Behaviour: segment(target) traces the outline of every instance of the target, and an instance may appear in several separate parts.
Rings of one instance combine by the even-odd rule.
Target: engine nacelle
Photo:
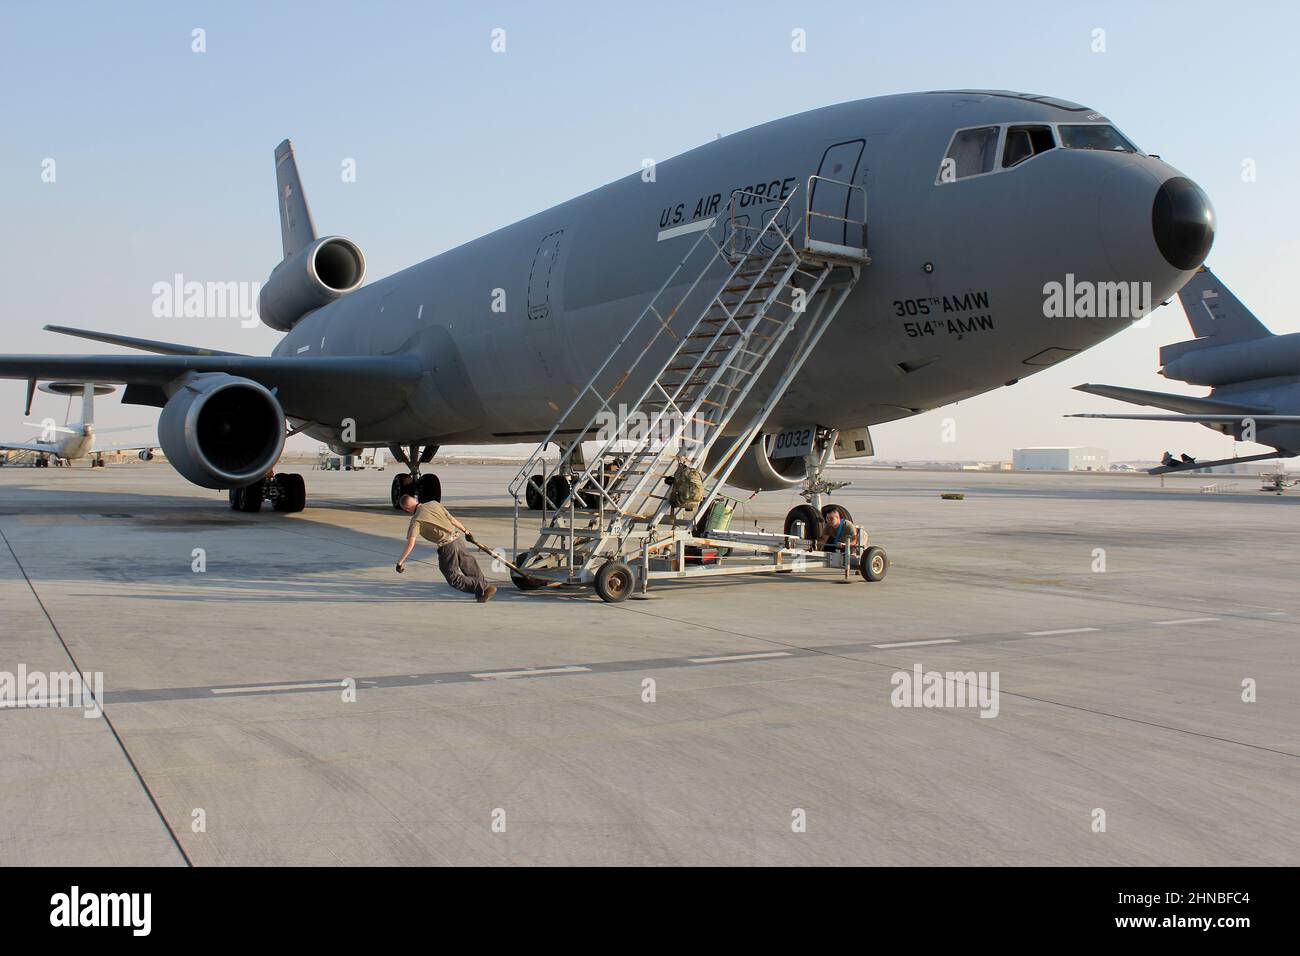
[[[152,449],[142,449],[137,454],[138,459],[145,462],[154,460],[154,454]]]
[[[1217,387],[1251,380],[1294,375],[1300,364],[1300,333],[1289,333],[1188,351],[1166,363],[1160,373],[1165,377],[1193,384]]]
[[[279,402],[268,389],[254,381],[225,374],[199,375],[188,382],[170,398],[160,414],[158,425],[159,444],[172,466],[189,481],[206,488],[227,489],[245,486],[263,477],[279,459],[285,440],[285,417]]]
[[[320,238],[276,266],[259,293],[259,318],[266,326],[281,332],[287,332],[306,314],[353,291],[361,285],[365,274],[365,259],[359,247],[349,239],[335,236]]]
[[[741,454],[741,458],[726,483],[737,488],[755,492],[787,489],[801,483],[806,477],[806,463],[802,457],[772,459],[769,453],[772,436],[760,436]],[[732,446],[723,439],[714,447],[707,459],[707,467],[713,467]]]

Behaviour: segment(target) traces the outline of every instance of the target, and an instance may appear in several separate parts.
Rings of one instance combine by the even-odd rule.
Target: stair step
[[[710,385],[710,379],[698,378],[685,382],[680,382],[667,387],[676,388],[692,388]],[[713,383],[713,387],[727,388],[727,386],[717,383]]]
[[[704,363],[702,364],[695,364],[684,366],[671,366],[664,370],[667,372],[686,372],[707,369],[715,369],[720,367],[722,363]]]

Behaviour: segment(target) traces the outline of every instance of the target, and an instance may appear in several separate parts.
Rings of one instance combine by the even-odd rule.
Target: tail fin
[[[1213,337],[1215,345],[1270,336],[1270,332],[1207,267],[1202,266],[1178,294],[1194,334],[1199,338]]]
[[[286,138],[275,150],[276,173],[283,253],[286,259],[311,243],[317,238],[315,228],[300,180],[292,143]]]

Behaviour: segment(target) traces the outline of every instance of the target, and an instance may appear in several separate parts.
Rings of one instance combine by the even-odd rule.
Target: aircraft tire
[[[563,475],[554,475],[547,480],[545,488],[547,497],[553,509],[558,509],[566,504],[570,495],[571,487],[569,479]]]
[[[265,479],[260,479],[252,484],[244,487],[229,490],[230,509],[247,513],[255,513],[260,511],[264,498]]]
[[[517,589],[524,591],[538,590],[546,585],[540,580],[526,577],[512,570],[510,574],[511,580]],[[528,552],[523,552],[513,561],[519,568],[524,568],[529,557]]]
[[[417,484],[418,492],[417,497],[420,503],[441,500],[442,492],[440,480],[436,474],[427,474],[420,476]]]
[[[866,549],[861,556],[860,569],[863,578],[869,582],[877,582],[883,580],[888,572],[889,564],[888,557],[884,549],[877,546],[871,546]]]
[[[395,510],[400,510],[399,502],[401,497],[414,492],[412,475],[406,474],[399,474],[393,477],[390,487],[390,498],[392,506]]]
[[[831,511],[838,511],[842,520],[852,523],[853,519],[852,514],[843,506],[836,504],[827,504],[820,510],[824,520]]]
[[[575,504],[577,508],[589,510],[596,510],[600,507],[601,497],[594,479],[583,486],[583,489],[576,494],[576,499]]]
[[[276,486],[276,494],[273,500],[273,508],[277,511],[287,513],[296,513],[305,510],[306,496],[305,482],[301,473],[276,474],[273,479]]]
[[[595,577],[595,591],[602,600],[609,603],[618,603],[624,601],[633,591],[635,584],[635,577],[631,568],[621,561],[612,560],[601,566]]]
[[[824,520],[820,512],[810,504],[804,504],[795,507],[788,512],[784,525],[784,534],[793,535],[795,525],[801,521],[804,525],[806,538],[816,543],[824,532]]]
[[[540,474],[532,476],[528,479],[525,490],[525,501],[529,510],[536,511],[542,510],[543,501],[542,482],[542,476]]]

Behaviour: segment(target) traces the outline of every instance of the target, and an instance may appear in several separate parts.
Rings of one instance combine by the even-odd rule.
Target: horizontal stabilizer
[[[1244,457],[1223,459],[1208,461],[1196,461],[1172,463],[1167,465],[1161,465],[1148,470],[1148,474],[1157,475],[1179,472],[1194,471],[1200,469],[1225,465],[1241,464],[1256,461],[1294,457],[1296,453],[1279,449],[1275,452]]]
[[[118,334],[54,325],[45,325],[44,330],[76,337],[166,355],[208,355],[227,356],[241,354],[174,343],[139,338]]]
[[[1200,413],[1233,415],[1248,414],[1266,414],[1272,411],[1271,407],[1255,406],[1212,399],[1100,384],[1085,384],[1074,387],[1077,390],[1133,404],[1148,406],[1184,413]]]
[[[29,427],[40,429],[44,431],[48,431],[69,434],[80,434],[79,430],[63,426],[58,426],[43,422],[30,422],[24,421],[23,425]]]

